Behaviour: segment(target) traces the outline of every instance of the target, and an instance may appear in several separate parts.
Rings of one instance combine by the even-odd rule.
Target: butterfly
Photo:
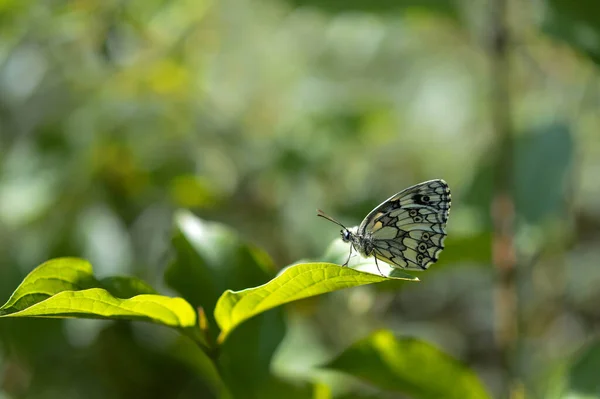
[[[451,201],[450,189],[444,180],[438,179],[420,183],[405,189],[394,195],[372,210],[364,219],[356,231],[352,231],[319,209],[316,214],[342,227],[341,234],[343,241],[350,243],[350,253],[347,260],[342,266],[347,266],[351,257],[353,249],[365,257],[374,257],[377,268],[383,276],[377,262],[378,259],[395,268],[415,270],[426,270],[429,266],[437,261],[440,253],[443,249],[447,223]]]

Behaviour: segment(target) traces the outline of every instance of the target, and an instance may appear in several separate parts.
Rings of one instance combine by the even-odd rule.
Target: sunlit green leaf
[[[415,399],[435,399],[442,398],[453,399],[484,399],[490,397],[475,373],[459,362],[426,342],[412,338],[397,338],[389,331],[381,330],[364,339],[357,342],[329,363],[326,367],[347,373],[366,381],[383,389],[401,392]]]
[[[63,291],[72,291],[98,287],[98,283],[94,277],[91,264],[85,260],[74,258],[61,258],[48,261],[39,266],[30,273],[17,288],[9,299],[0,309],[2,314],[18,312],[25,309],[54,295]]]
[[[219,340],[223,341],[234,328],[246,320],[269,309],[297,300],[346,288],[385,281],[395,277],[384,277],[378,274],[364,272],[330,263],[305,263],[290,266],[274,279],[263,285],[239,291],[226,291],[218,301],[215,311],[215,316],[218,324],[221,329]],[[417,279],[411,276],[412,281]]]
[[[159,295],[147,294],[136,295],[127,299],[116,298],[94,278],[91,265],[85,260],[74,258],[60,258],[46,262],[35,269],[28,275],[6,303],[0,309],[0,317],[70,317],[108,319],[123,319],[147,321],[177,328],[190,328],[196,325],[196,313],[189,303],[180,298],[171,298]],[[129,295],[135,293],[131,290],[136,284],[146,291],[149,287],[139,285],[137,281],[128,285],[123,278],[121,282],[121,288],[126,287]]]
[[[97,288],[78,291],[66,291],[56,294],[45,300],[13,313],[4,312],[0,317],[72,317],[139,320],[148,321],[173,327],[192,327],[195,322],[195,314],[189,304],[180,298],[170,298],[157,295],[140,295],[124,300],[113,297],[107,290]]]

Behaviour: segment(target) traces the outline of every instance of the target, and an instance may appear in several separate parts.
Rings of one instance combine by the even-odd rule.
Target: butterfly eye
[[[427,249],[427,245],[424,243],[420,243],[418,246],[418,250],[421,252],[425,252]]]
[[[413,218],[414,222],[418,223],[422,221],[422,217],[418,216],[416,216]]]
[[[413,209],[411,210],[410,210],[409,214],[412,218],[413,217],[417,216],[418,212],[414,209]]]
[[[422,235],[422,239],[425,240],[429,240],[430,236],[429,233],[425,232]]]
[[[341,234],[343,241],[349,241],[350,237],[350,232],[347,230],[343,230],[342,229]]]
[[[430,197],[426,195],[423,195],[421,198],[422,202],[426,203],[430,201]]]

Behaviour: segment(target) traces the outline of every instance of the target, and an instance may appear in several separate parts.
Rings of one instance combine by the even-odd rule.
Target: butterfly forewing
[[[439,254],[443,248],[443,242],[446,235],[445,228],[451,203],[451,197],[448,185],[442,180],[431,180],[408,188],[391,197],[368,214],[359,227],[358,234],[370,240],[373,246],[373,254],[379,259],[387,263],[408,269],[419,270],[424,270],[437,260]]]

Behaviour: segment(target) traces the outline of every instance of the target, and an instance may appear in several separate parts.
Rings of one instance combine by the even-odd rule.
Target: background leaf
[[[402,392],[416,399],[454,398],[459,399],[482,399],[490,398],[484,387],[473,372],[462,364],[424,341],[412,338],[395,338],[391,331],[381,330],[354,344],[329,363],[325,367],[348,373],[386,390]]]
[[[515,183],[516,187],[515,200],[517,210],[529,223],[538,223],[550,215],[564,213],[566,206],[566,195],[569,189],[565,184],[569,173],[575,148],[573,139],[567,124],[557,122],[550,125],[539,127],[529,132],[525,132],[517,143],[515,155]]]
[[[565,211],[565,194],[568,189],[565,185],[572,164],[574,149],[574,143],[569,127],[565,123],[553,122],[555,123],[537,127],[523,133],[516,138],[514,152],[514,187],[515,203],[519,216],[525,221],[531,223],[540,223],[546,218]],[[490,223],[489,206],[491,202],[494,178],[494,164],[487,155],[478,169],[464,200],[464,202],[472,205],[478,208],[481,219]]]
[[[430,267],[434,272],[438,267],[442,267],[449,265],[464,263],[470,263],[490,265],[492,257],[492,236],[491,232],[482,232],[478,234],[463,236],[456,234],[449,234],[444,241],[445,248],[441,254],[438,261]]]
[[[174,233],[172,241],[174,250],[173,258],[165,274],[166,282],[196,307],[204,307],[209,323],[209,333],[215,340],[218,333],[218,328],[213,312],[219,297],[227,288],[240,289],[250,286],[262,284],[273,276],[274,272],[271,261],[265,253],[242,240],[236,232],[223,224],[206,222],[186,211],[178,211],[174,218]],[[269,372],[270,362],[285,333],[285,324],[280,310],[275,310],[247,323],[234,333],[230,338],[219,350],[219,369],[235,397],[260,398],[264,393],[272,377]]]
[[[407,0],[375,0],[366,2],[357,0],[346,1],[340,0],[287,0],[299,6],[310,6],[317,7],[329,12],[348,12],[352,11],[375,12],[385,13],[384,12],[404,11],[412,9],[425,10],[433,11],[451,16],[456,18],[456,6],[452,0],[427,0],[423,1]]]
[[[147,283],[135,277],[113,276],[101,279],[100,282],[101,286],[110,292],[114,296],[120,298],[129,298],[141,294],[159,294],[156,290]]]
[[[544,31],[548,34],[567,43],[572,47],[587,55],[592,60],[597,64],[600,64],[600,5],[595,0],[581,0],[577,1],[561,0],[546,0],[547,11],[543,26]]]
[[[567,370],[567,376],[566,392],[562,393],[570,398],[600,398],[600,382],[598,378],[598,370],[600,370],[600,341],[596,341],[586,347],[581,351]]]
[[[173,259],[166,270],[165,277],[166,282],[183,296],[195,307],[203,307],[209,320],[211,332],[215,335],[217,331],[212,310],[214,309],[218,298],[225,290],[233,288],[239,289],[264,283],[274,272],[269,258],[257,248],[245,243],[233,230],[222,224],[206,222],[186,211],[180,211],[174,215],[174,231],[172,242],[174,249]]]

